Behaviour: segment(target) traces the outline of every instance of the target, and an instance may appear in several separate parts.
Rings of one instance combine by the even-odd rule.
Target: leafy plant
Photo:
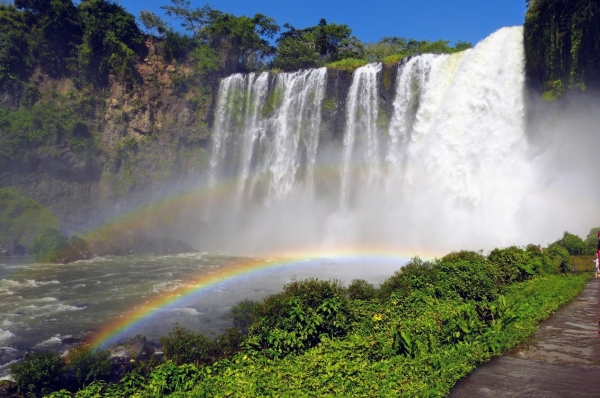
[[[105,380],[110,375],[111,365],[110,355],[108,351],[94,350],[90,347],[82,346],[70,352],[67,358],[67,364],[73,368],[79,386],[83,387],[97,380]]]
[[[348,294],[351,299],[368,300],[373,299],[376,295],[376,290],[372,284],[363,279],[353,279],[348,288]]]
[[[191,363],[198,365],[203,364],[209,364],[213,362],[218,348],[216,342],[201,333],[196,333],[177,324],[176,323],[167,335],[160,338],[160,342],[166,358],[171,361],[176,365]]]
[[[231,308],[229,312],[229,316],[233,319],[233,323],[235,327],[239,329],[242,334],[248,334],[248,328],[255,320],[255,313],[258,303],[249,299],[245,299],[237,304]]]
[[[58,390],[59,383],[62,373],[63,361],[59,354],[50,352],[43,352],[45,353],[33,354],[28,356],[20,363],[11,366],[11,375],[15,381],[17,388],[20,393],[30,393],[36,395],[47,394],[54,390]]]

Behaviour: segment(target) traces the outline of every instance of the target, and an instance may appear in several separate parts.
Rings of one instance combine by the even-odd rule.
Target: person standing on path
[[[597,250],[597,254],[600,258],[600,229],[598,232],[598,243]]]

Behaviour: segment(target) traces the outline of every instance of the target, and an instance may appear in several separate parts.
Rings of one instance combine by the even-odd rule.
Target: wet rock
[[[83,342],[83,338],[73,337],[68,337],[61,340],[61,344],[70,346],[73,345],[80,344]]]
[[[93,251],[99,256],[111,255],[115,256],[136,254],[139,255],[171,255],[185,253],[193,253],[198,251],[186,242],[180,239],[168,237],[151,237],[141,234],[133,234],[129,238],[112,241],[97,242]]]
[[[135,358],[149,358],[155,351],[147,341],[145,335],[135,335],[137,336],[121,339],[115,344],[108,347],[107,350],[113,360],[129,360]]]

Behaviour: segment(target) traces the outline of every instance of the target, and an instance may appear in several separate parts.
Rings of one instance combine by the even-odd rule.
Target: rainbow
[[[270,259],[260,258],[248,258],[204,272],[181,287],[173,291],[157,295],[144,303],[123,314],[118,318],[107,324],[97,333],[93,336],[89,343],[93,348],[104,348],[122,338],[131,334],[131,331],[148,322],[154,316],[160,312],[181,306],[186,302],[198,299],[201,295],[217,285],[226,282],[233,282],[247,276],[282,267],[296,267],[314,264],[319,261],[331,259],[373,262],[390,261],[399,268],[407,262],[413,255],[384,248],[372,248],[368,249],[349,249],[330,252],[303,253],[274,257]],[[427,258],[436,257],[428,254]]]

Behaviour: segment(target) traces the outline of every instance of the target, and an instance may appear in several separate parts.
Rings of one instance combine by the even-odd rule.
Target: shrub
[[[74,236],[68,238],[55,229],[49,228],[36,237],[30,251],[35,255],[37,261],[58,263],[59,262],[66,263],[83,259],[91,258],[91,252],[86,241],[78,237]]]
[[[82,346],[71,351],[67,358],[67,362],[73,369],[78,383],[80,387],[84,387],[94,381],[99,380],[104,380],[110,375],[111,365],[110,355],[108,351],[93,350],[89,347]]]
[[[167,359],[178,365],[189,363],[193,363],[197,365],[203,364],[212,364],[218,351],[217,343],[213,340],[201,333],[196,333],[186,328],[180,326],[176,323],[171,331],[167,335],[160,338],[161,347]]]
[[[586,247],[586,254],[593,255],[597,252],[598,235],[598,231],[600,231],[600,227],[596,227],[591,229],[586,238],[584,242]]]
[[[64,254],[69,249],[69,242],[68,238],[62,235],[58,230],[49,228],[42,233],[35,239],[31,249],[32,252],[35,256],[36,260],[44,262],[60,262]]]
[[[266,297],[257,307],[257,321],[250,329],[246,345],[263,350],[266,355],[272,357],[282,357],[288,354],[301,352],[318,344],[322,336],[337,337],[343,336],[348,332],[351,323],[346,290],[338,280],[326,281],[311,278],[303,281],[294,280],[284,287],[283,292]]]
[[[504,248],[505,249],[494,249],[488,256],[488,260],[498,268],[500,280],[502,284],[511,283],[518,281],[522,281],[531,277],[539,273],[539,270],[535,263],[532,264],[529,253],[515,246]]]
[[[217,339],[218,355],[221,357],[230,357],[239,351],[245,336],[241,333],[239,329],[234,327],[235,328],[227,328],[222,335],[218,336]]]
[[[369,63],[369,60],[362,59],[346,58],[348,59],[343,59],[332,63],[326,64],[327,68],[351,72]]]
[[[30,198],[25,197],[18,189],[12,188],[0,188],[0,247],[9,247],[16,244],[24,247],[30,249],[34,241],[36,236],[48,228],[59,228],[59,222],[49,210]]]
[[[239,329],[242,334],[248,334],[248,327],[254,322],[255,318],[255,313],[258,303],[249,299],[245,299],[237,304],[231,308],[229,312],[229,316],[233,318],[233,323],[235,327]]]
[[[58,353],[45,352],[27,356],[22,362],[11,366],[11,375],[15,381],[17,388],[20,393],[29,393],[35,396],[47,394],[54,390],[58,390],[58,386],[62,373],[63,361]]]
[[[443,297],[448,295],[457,294],[463,299],[467,300],[484,301],[494,300],[498,294],[498,284],[499,274],[498,269],[483,256],[474,252],[463,251],[452,253],[442,258],[436,266],[437,272],[436,288],[439,295]]]
[[[562,238],[554,243],[561,245],[567,250],[570,255],[581,255],[586,254],[587,250],[586,244],[584,242],[580,237],[569,232],[565,231]]]
[[[379,296],[384,299],[388,297],[394,292],[402,296],[408,295],[410,291],[417,289],[422,289],[430,285],[434,285],[436,280],[435,268],[433,263],[421,260],[419,257],[415,257],[403,267],[388,278],[380,285]]]
[[[363,279],[354,279],[351,283],[348,288],[348,294],[351,299],[368,300],[373,299],[376,295],[376,290],[372,284]]]
[[[571,270],[571,261],[568,250],[558,243],[553,243],[548,249],[548,254],[555,270],[562,273],[565,273]]]

